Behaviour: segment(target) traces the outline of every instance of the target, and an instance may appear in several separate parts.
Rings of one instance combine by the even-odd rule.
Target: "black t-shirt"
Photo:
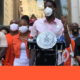
[[[78,37],[75,41],[75,56],[80,56],[80,37]]]

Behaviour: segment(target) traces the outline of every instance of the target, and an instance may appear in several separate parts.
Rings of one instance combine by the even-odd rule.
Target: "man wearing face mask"
[[[57,18],[55,16],[56,5],[54,1],[50,0],[47,0],[45,3],[45,9],[44,10],[45,18],[39,19],[34,23],[33,28],[31,32],[31,36],[35,37],[36,36],[41,33],[46,31],[50,31],[54,33],[57,37],[58,38],[62,35],[63,31],[64,30],[63,25],[61,21],[62,20],[60,20]]]
[[[31,36],[33,36],[33,37],[37,37],[39,34],[43,32],[50,31],[50,32],[53,32],[56,35],[57,39],[60,38],[62,35],[64,30],[64,28],[62,23],[61,20],[58,19],[58,18],[55,17],[55,14],[56,14],[56,8],[58,7],[56,5],[54,1],[51,0],[46,0],[45,4],[44,5],[45,5],[44,14],[45,14],[45,18],[39,19],[37,21],[36,20],[31,31]],[[56,65],[53,63],[53,65]],[[55,62],[55,61],[54,61]]]

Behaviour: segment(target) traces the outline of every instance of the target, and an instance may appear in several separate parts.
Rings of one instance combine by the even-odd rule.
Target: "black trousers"
[[[56,64],[56,60],[57,58],[55,52],[47,51],[44,51],[36,53],[36,66],[55,66]]]

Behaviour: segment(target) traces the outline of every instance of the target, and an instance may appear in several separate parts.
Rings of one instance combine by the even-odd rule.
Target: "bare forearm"
[[[64,25],[64,35],[66,43],[66,47],[70,47],[69,46],[71,42],[71,40],[68,32],[67,25]]]
[[[64,33],[64,35],[66,43],[66,47],[70,47],[69,46],[71,42],[71,40],[68,33]]]

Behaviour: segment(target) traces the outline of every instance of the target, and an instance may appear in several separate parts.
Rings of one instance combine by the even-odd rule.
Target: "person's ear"
[[[59,9],[55,8],[54,7],[54,11],[57,11]]]

